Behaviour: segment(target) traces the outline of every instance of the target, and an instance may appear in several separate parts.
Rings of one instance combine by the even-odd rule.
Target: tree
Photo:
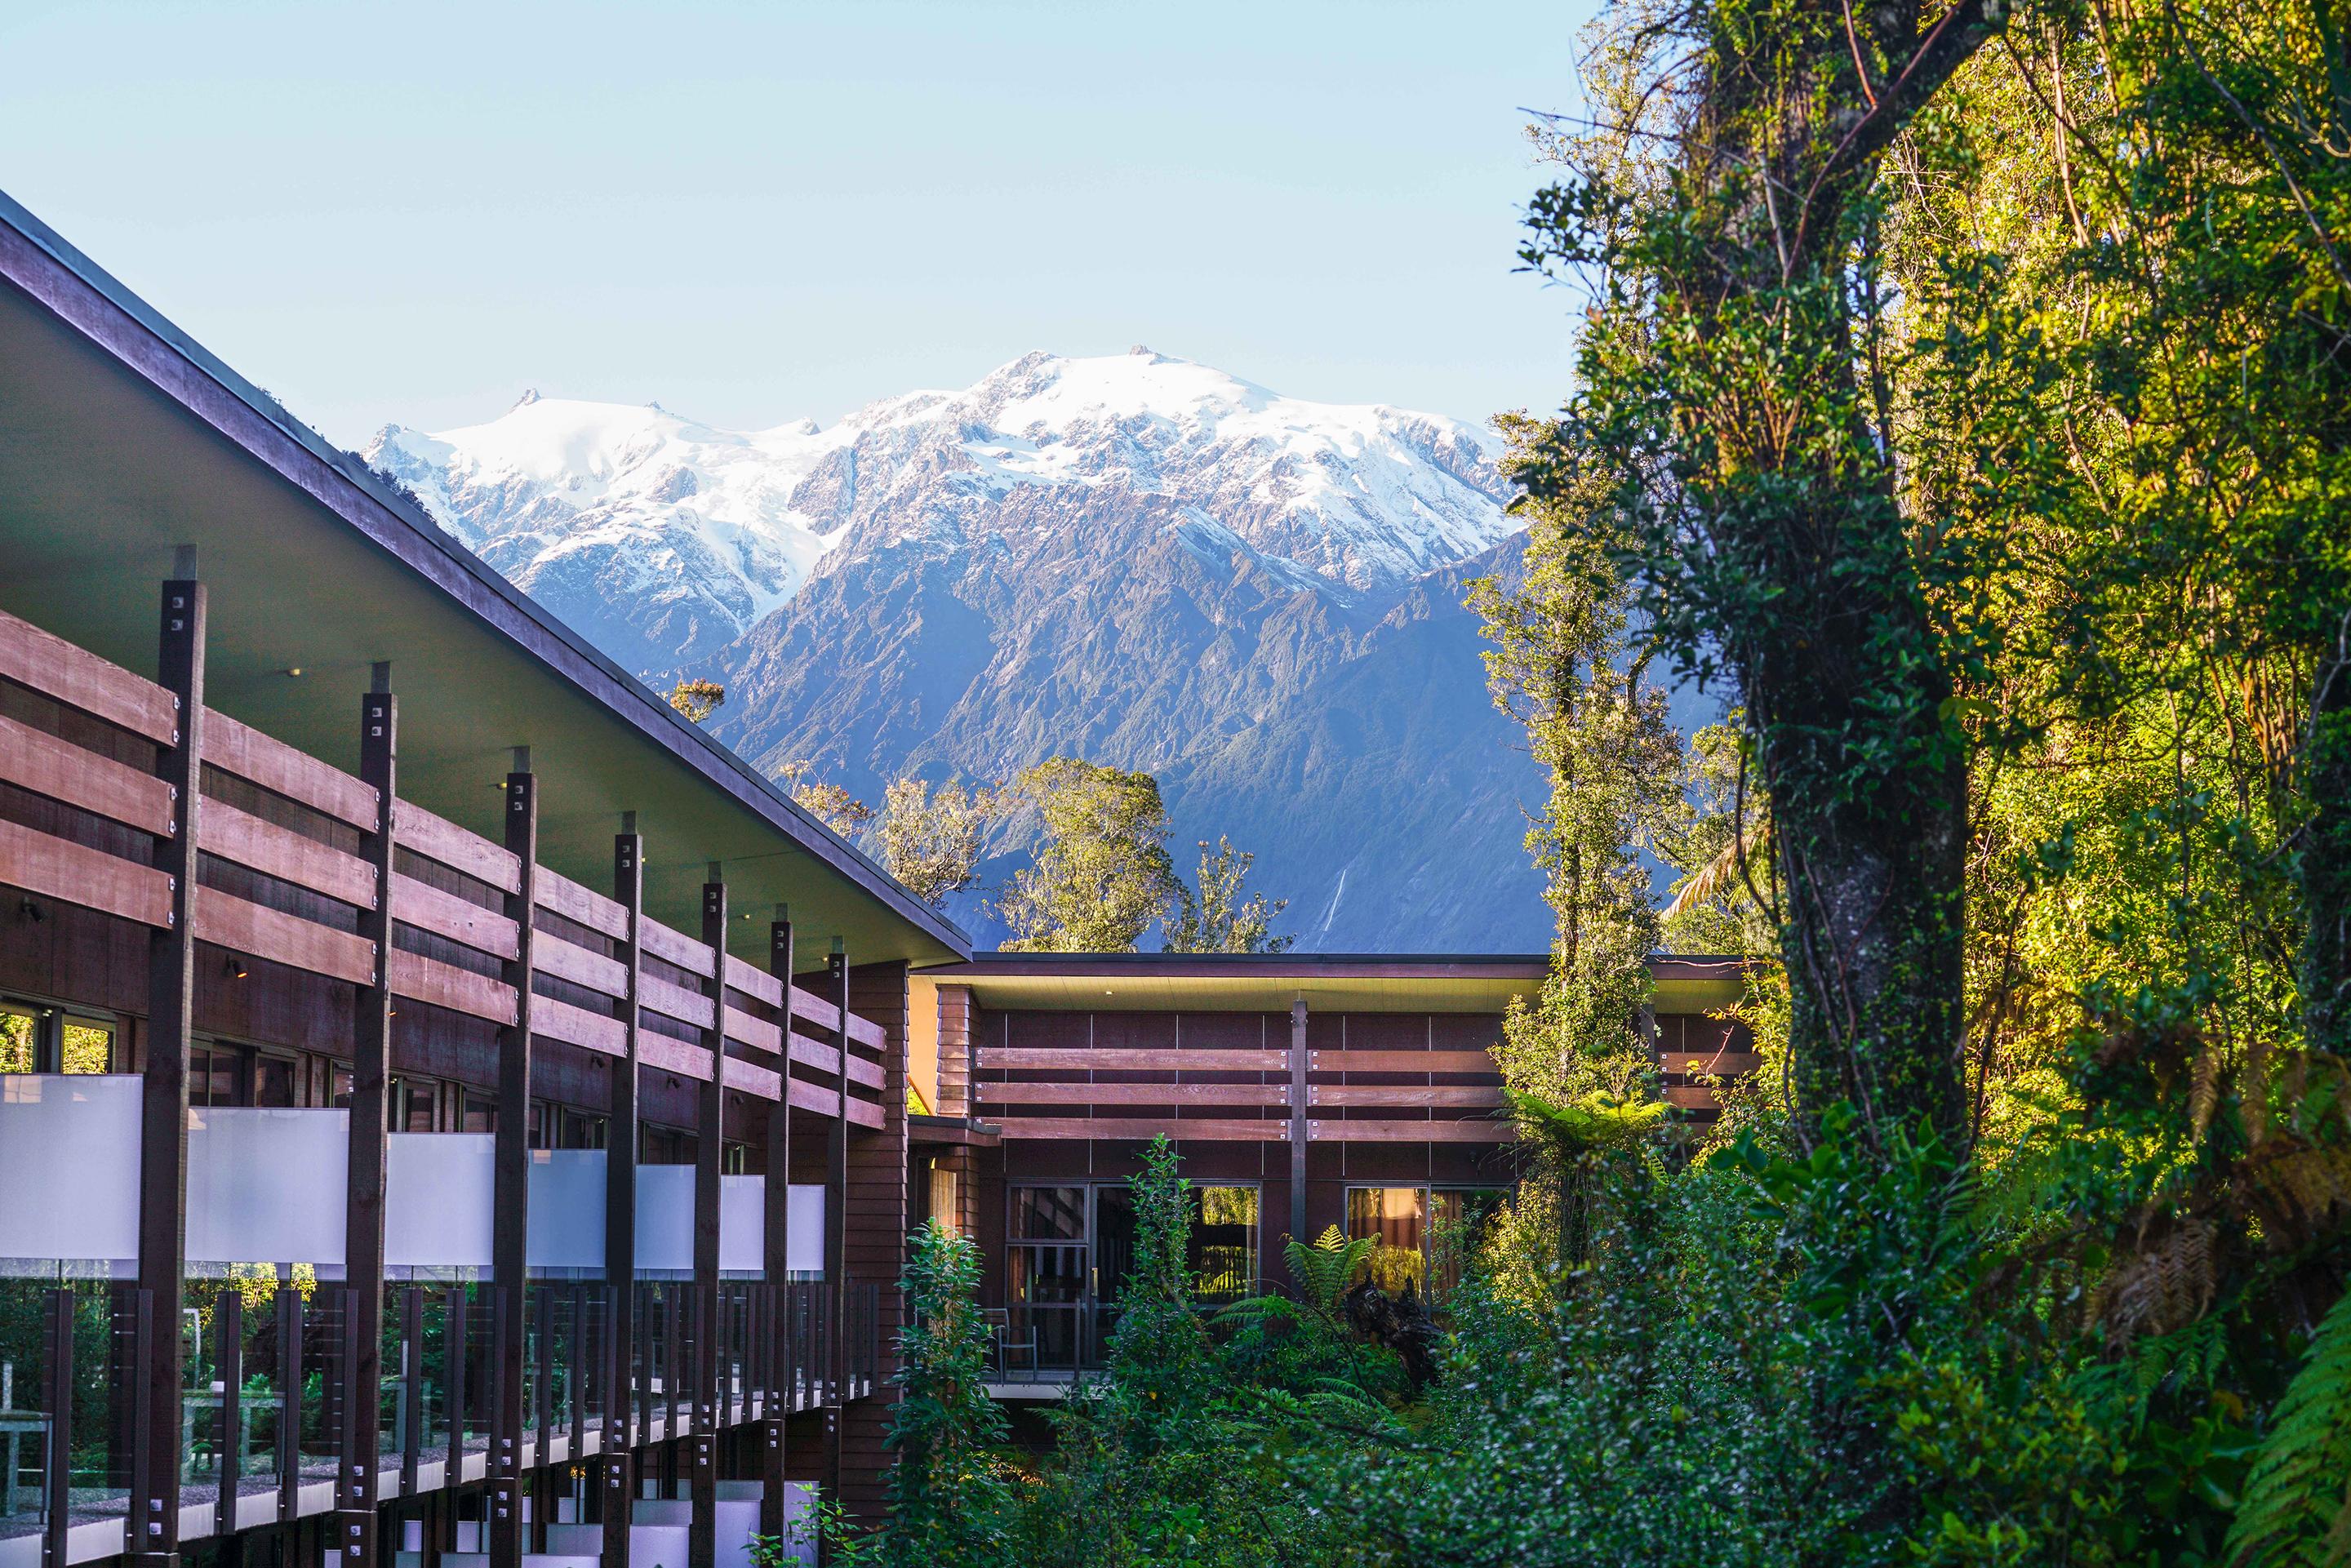
[[[939,907],[946,897],[971,885],[976,878],[977,859],[987,826],[1000,812],[996,792],[986,786],[970,786],[952,778],[934,791],[919,778],[910,776],[894,781],[887,790],[877,827],[883,862],[893,876],[925,903]]]
[[[814,778],[814,764],[805,759],[786,763],[779,771],[792,800],[842,839],[853,839],[873,817],[872,810],[850,793],[844,787]]]
[[[1537,197],[1529,263],[1570,269],[1589,281],[1594,301],[1579,345],[1579,390],[1560,426],[1554,462],[1530,479],[1536,495],[1579,499],[1595,475],[1606,491],[1660,644],[1694,673],[1726,664],[1737,681],[1774,820],[1796,1075],[1808,1114],[1844,1100],[1861,1108],[1861,1135],[1881,1141],[1917,1117],[1955,1133],[1960,1121],[1961,882],[1966,835],[1964,737],[1953,709],[1955,653],[1929,611],[1930,581],[1956,569],[1949,540],[1919,538],[1905,521],[1897,496],[1897,440],[1879,372],[1889,361],[1873,183],[1883,152],[1998,26],[2000,0],[1964,0],[1937,15],[1913,5],[1855,7],[1817,0],[1691,0],[1619,19],[1623,65],[1603,132],[1570,151],[1576,177]]]
[[[1681,758],[1660,692],[1646,677],[1646,656],[1628,637],[1631,591],[1617,559],[1622,545],[1595,473],[1562,470],[1567,458],[1543,425],[1506,416],[1507,470],[1530,486],[1516,507],[1530,523],[1521,573],[1514,584],[1490,578],[1474,583],[1468,600],[1494,646],[1484,656],[1495,704],[1521,725],[1550,790],[1525,839],[1554,915],[1552,967],[1533,1004],[1513,1003],[1499,1059],[1529,1133],[1614,1120],[1618,1106],[1647,1098],[1654,1067],[1635,1021],[1650,990],[1647,961],[1660,929],[1640,854],[1680,812]],[[1538,1139],[1551,1152],[1538,1178],[1523,1185],[1502,1223],[1552,1234],[1563,1264],[1580,1251],[1589,1151],[1552,1136]]]
[[[690,722],[697,725],[705,722],[726,699],[726,691],[722,684],[705,679],[679,680],[667,695],[668,704]]]
[[[1014,784],[1018,795],[1041,819],[1041,839],[1030,866],[1017,871],[997,909],[1013,933],[1005,950],[1051,952],[1128,952],[1175,901],[1179,888],[1165,845],[1169,828],[1157,781],[1150,775],[1058,757],[1022,771]]]
[[[1270,935],[1270,923],[1287,908],[1288,900],[1268,901],[1264,894],[1241,894],[1255,856],[1236,849],[1221,834],[1213,852],[1205,840],[1199,842],[1200,860],[1194,885],[1177,887],[1174,910],[1166,916],[1163,951],[1174,953],[1282,953],[1293,946],[1294,936]]]
[[[1019,1561],[1013,1539],[1017,1497],[1008,1479],[1009,1422],[985,1387],[991,1334],[977,1301],[980,1259],[977,1245],[933,1219],[913,1237],[901,1283],[910,1305],[910,1322],[900,1333],[899,1402],[892,1415],[888,1440],[897,1458],[888,1478],[889,1518],[884,1539],[884,1561],[910,1568],[949,1563],[973,1565]]]

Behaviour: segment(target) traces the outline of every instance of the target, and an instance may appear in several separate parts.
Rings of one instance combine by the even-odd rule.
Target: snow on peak
[[[719,430],[649,402],[632,406],[544,396],[535,388],[489,423],[428,434],[386,425],[368,449],[369,461],[409,484],[444,524],[527,589],[554,577],[578,591],[584,573],[598,601],[658,601],[680,648],[705,648],[735,635],[794,595],[828,553],[873,522],[886,530],[932,529],[951,541],[987,528],[996,504],[1042,486],[1160,498],[1228,532],[1279,565],[1352,591],[1375,590],[1479,552],[1512,531],[1493,438],[1458,422],[1374,405],[1335,405],[1293,400],[1217,369],[1136,346],[1126,354],[1071,358],[1034,351],[997,369],[966,390],[916,392],[878,401],[825,428],[806,418],[753,433]]]

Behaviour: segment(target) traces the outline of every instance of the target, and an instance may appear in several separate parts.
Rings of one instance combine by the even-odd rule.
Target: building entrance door
[[[1007,1263],[1008,1343],[1020,1347],[1034,1334],[1036,1368],[1073,1370],[1101,1367],[1115,1318],[1115,1303],[1134,1267],[1136,1235],[1133,1195],[1124,1184],[1075,1184],[1065,1186],[1017,1186],[1011,1188]],[[1025,1349],[1012,1359],[1026,1360]]]

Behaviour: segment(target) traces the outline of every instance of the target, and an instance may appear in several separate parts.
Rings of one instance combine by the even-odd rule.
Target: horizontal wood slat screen
[[[357,936],[252,903],[209,886],[192,889],[193,935],[200,940],[232,951],[356,984],[369,984],[373,978],[374,945]]]
[[[795,1019],[803,1019],[826,1031],[835,1031],[838,1026],[838,1009],[813,994],[796,986],[791,988],[791,1014]]]
[[[836,1048],[810,1040],[804,1036],[795,1033],[789,1036],[789,1061],[792,1065],[808,1067],[814,1071],[837,1077],[840,1072],[841,1053]]]
[[[1281,1106],[1289,1103],[1290,1086],[1285,1083],[1225,1084],[1105,1082],[1082,1083],[984,1082],[975,1086],[975,1092],[983,1103],[1128,1104],[1212,1104]]]
[[[803,1110],[826,1118],[837,1117],[840,1113],[840,1096],[835,1091],[793,1077],[787,1085],[788,1102],[792,1108]]]
[[[1510,1143],[1518,1139],[1515,1123],[1508,1119],[1477,1118],[1466,1120],[1353,1120],[1315,1119],[1309,1122],[1309,1138],[1317,1142],[1352,1142]]]
[[[519,859],[502,846],[403,800],[395,802],[393,809],[395,843],[507,893],[517,893],[521,885]]]
[[[785,988],[780,979],[739,958],[728,954],[725,961],[726,982],[727,986],[756,1000],[773,1008],[781,1009]]]
[[[611,998],[618,998],[626,996],[628,967],[611,958],[580,946],[545,932],[538,932],[533,946],[533,962],[539,971]]]
[[[1518,1139],[1515,1123],[1508,1119],[1478,1118],[1466,1120],[1352,1120],[1317,1119],[1309,1121],[1309,1139],[1318,1142],[1511,1143]]]
[[[285,743],[208,707],[203,738],[203,762],[366,831],[374,831],[379,821],[377,792],[372,787]]]
[[[1288,1120],[1252,1121],[1228,1119],[1183,1120],[1155,1118],[998,1118],[995,1123],[1006,1139],[1146,1139],[1162,1134],[1176,1140],[1287,1142],[1290,1134]]]
[[[389,986],[396,995],[503,1024],[511,1024],[517,1019],[517,998],[513,988],[503,982],[396,948],[387,958]]]
[[[14,616],[0,612],[0,675],[104,721],[164,745],[175,743],[179,728],[176,699],[170,691]]]
[[[704,978],[715,973],[711,950],[701,943],[648,917],[641,922],[640,945],[645,953]]]
[[[176,831],[172,789],[161,779],[5,716],[0,716],[0,780],[157,836],[169,836]]]
[[[1199,1071],[1288,1072],[1288,1052],[1276,1050],[1218,1050],[1167,1051],[1139,1049],[1072,1049],[1033,1047],[983,1047],[977,1049],[975,1065],[985,1070],[1067,1069],[1116,1071]]]
[[[709,1081],[713,1071],[710,1052],[705,1048],[672,1040],[657,1034],[641,1033],[639,1039],[639,1060],[647,1068],[671,1072],[700,1082]]]
[[[878,1130],[885,1124],[886,1117],[883,1107],[875,1103],[858,1100],[852,1097],[845,1104],[845,1118],[852,1124],[871,1129]]]
[[[1352,1107],[1447,1107],[1497,1109],[1506,1103],[1499,1086],[1379,1086],[1312,1084],[1308,1091],[1311,1106]]]
[[[726,1058],[723,1063],[724,1082],[726,1087],[747,1092],[763,1100],[775,1101],[780,1097],[782,1075],[776,1071],[734,1058]]]
[[[167,925],[171,904],[171,880],[162,872],[35,830],[0,820],[0,883],[152,926]]]
[[[641,975],[639,981],[639,1001],[643,1008],[700,1029],[709,1029],[713,1021],[713,1005],[709,998],[648,975]]]
[[[514,920],[395,872],[393,875],[392,915],[396,920],[504,960],[518,956],[518,932]]]
[[[780,1054],[784,1033],[779,1026],[757,1019],[737,1008],[729,1006],[724,1009],[725,1033],[728,1039],[771,1054]]]
[[[626,1056],[625,1030],[619,1019],[595,1014],[585,1009],[544,996],[533,997],[532,1023],[534,1035],[561,1041],[601,1053],[615,1056]]]
[[[1364,1071],[1391,1073],[1423,1073],[1429,1072],[1500,1074],[1493,1057],[1486,1051],[1349,1051],[1317,1049],[1309,1051],[1310,1071]]]
[[[534,880],[534,896],[537,906],[614,939],[625,939],[627,933],[627,913],[622,904],[540,865]]]
[[[373,908],[377,902],[374,868],[360,858],[248,813],[224,801],[207,798],[199,815],[199,849],[266,875],[358,907]]]

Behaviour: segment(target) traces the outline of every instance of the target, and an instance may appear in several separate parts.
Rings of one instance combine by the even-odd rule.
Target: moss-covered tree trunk
[[[1928,611],[1931,557],[1896,503],[1896,432],[1871,368],[1883,355],[1869,237],[1878,156],[1994,26],[1999,0],[1972,0],[1928,15],[1916,3],[1847,6],[1837,0],[1717,0],[1696,12],[1689,103],[1670,172],[1676,222],[1649,226],[1639,260],[1655,279],[1656,327],[1641,352],[1658,378],[1672,481],[1651,533],[1653,573],[1669,579],[1695,639],[1712,638],[1736,674],[1774,814],[1799,1107],[1809,1120],[1837,1101],[1851,1103],[1874,1144],[1922,1121],[1951,1135],[1959,1132],[1965,764],[1945,648]]]
[[[2307,1048],[2351,1057],[2351,610],[2346,610],[2333,647],[2324,653],[2318,667],[2305,751],[2304,795],[2311,809],[2298,864],[2307,925],[2300,976]]]

